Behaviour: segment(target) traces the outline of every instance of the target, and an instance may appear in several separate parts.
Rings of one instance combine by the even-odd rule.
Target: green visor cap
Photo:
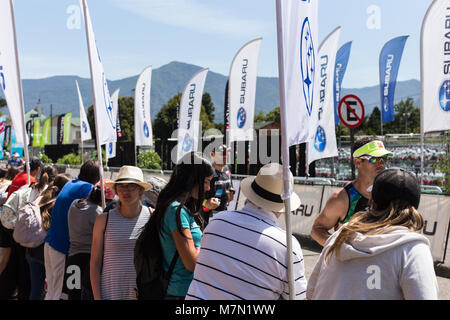
[[[353,153],[353,157],[355,158],[360,157],[364,155],[367,155],[375,157],[389,156],[393,156],[393,153],[385,149],[384,145],[382,141],[375,140],[364,145],[358,149]]]

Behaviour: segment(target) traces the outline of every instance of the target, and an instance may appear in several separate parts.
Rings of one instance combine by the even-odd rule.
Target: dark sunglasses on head
[[[369,157],[365,156],[367,157],[360,157],[361,159],[366,160],[370,163],[373,164],[377,164],[383,161],[383,163],[386,163],[388,158],[387,156],[379,157]]]

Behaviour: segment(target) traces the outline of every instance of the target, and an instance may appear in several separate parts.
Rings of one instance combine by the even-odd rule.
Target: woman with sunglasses
[[[149,208],[142,205],[141,201],[144,191],[151,189],[150,185],[144,181],[142,169],[132,166],[122,166],[115,181],[105,183],[106,187],[113,188],[119,199],[118,205],[109,211],[97,216],[94,225],[90,264],[90,275],[93,294],[95,300],[134,300],[134,288],[136,284],[136,274],[134,264],[134,249],[136,240],[141,230],[147,222],[150,216]]]
[[[334,228],[336,231],[342,224],[347,222],[356,212],[367,209],[370,194],[367,190],[373,183],[375,176],[384,170],[387,159],[387,157],[393,155],[390,151],[386,150],[382,141],[378,141],[373,137],[366,137],[356,141],[352,147],[353,159],[355,165],[358,170],[357,178],[349,183],[343,188],[333,193],[328,200],[324,208],[316,219],[312,228],[311,235],[313,239],[323,246],[330,235],[328,231]]]

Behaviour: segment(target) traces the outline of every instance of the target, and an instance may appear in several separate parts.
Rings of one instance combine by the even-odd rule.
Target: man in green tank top
[[[311,230],[311,237],[321,245],[323,246],[330,236],[329,229],[337,230],[341,224],[346,223],[354,213],[363,210],[367,207],[370,194],[367,190],[373,183],[374,177],[384,169],[388,156],[394,155],[385,149],[382,141],[377,140],[373,137],[365,137],[355,142],[352,147],[353,159],[355,166],[358,170],[357,178],[349,183],[343,188],[333,193],[328,200],[325,206],[316,219]]]

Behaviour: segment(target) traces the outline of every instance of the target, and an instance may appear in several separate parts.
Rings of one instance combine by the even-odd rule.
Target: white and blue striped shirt
[[[194,278],[190,285],[186,299],[191,300],[199,299],[226,300],[234,299],[251,300],[289,299],[289,287],[288,280],[286,232],[278,226],[277,219],[273,213],[247,203],[241,211],[226,211],[216,214],[210,221],[203,234],[200,251],[194,273]],[[295,288],[296,299],[305,299],[307,282],[305,278],[304,262],[301,247],[297,240],[293,237],[292,242]]]

